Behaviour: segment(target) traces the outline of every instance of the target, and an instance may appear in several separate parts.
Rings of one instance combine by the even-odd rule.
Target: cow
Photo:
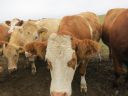
[[[125,9],[124,11],[119,14],[113,23],[113,24],[110,30],[111,30],[109,34],[109,45],[111,50],[113,65],[114,65],[115,75],[114,87],[117,87],[118,88],[120,81],[120,76],[123,72],[124,74],[123,65],[126,65],[126,67],[128,70],[128,37],[127,39],[128,31],[128,9]],[[127,75],[125,79],[127,82],[128,80],[128,74]],[[128,73],[128,72],[128,71],[126,72]]]
[[[114,22],[120,13],[121,13],[126,9],[124,8],[116,8],[114,9],[110,9],[107,13],[104,19],[104,22],[102,26],[102,36],[101,37],[104,44],[108,46],[108,49],[109,47],[110,49],[109,40],[109,36],[111,28]],[[109,49],[109,58],[111,58],[111,50]]]
[[[59,29],[57,33],[53,33],[49,36],[48,40],[46,40],[41,43],[42,42],[37,42],[29,43],[29,45],[25,47],[28,52],[32,55],[38,54],[39,50],[44,50],[42,53],[42,57],[46,56],[45,57],[45,60],[47,60],[48,66],[48,67],[50,70],[51,74],[51,78],[50,95],[53,96],[71,96],[72,91],[71,84],[76,69],[79,65],[81,77],[81,81],[80,85],[81,91],[87,92],[87,87],[85,78],[86,72],[86,68],[89,61],[90,57],[91,56],[96,53],[100,51],[99,45],[97,42],[98,39],[99,41],[101,31],[101,27],[97,19],[94,19],[92,18],[97,18],[96,15],[92,16],[90,19],[93,19],[92,21],[95,23],[97,23],[98,27],[97,28],[96,24],[91,24],[92,23],[91,20],[88,20],[87,19],[88,16],[86,17],[85,15],[84,17],[79,15],[74,15],[70,16],[64,16],[60,23]],[[38,44],[43,47],[40,47],[34,46]],[[93,13],[89,12],[88,15],[90,14],[90,15],[95,13]],[[98,34],[100,35],[95,35]]]
[[[43,22],[43,20],[41,21],[29,21],[31,20],[24,22],[25,23],[21,26],[15,27],[14,32],[12,32],[12,35],[8,44],[5,44],[3,47],[3,52],[5,57],[7,58],[8,62],[8,69],[10,73],[16,70],[17,70],[17,64],[19,56],[19,52],[22,52],[23,51],[23,47],[28,43],[36,40],[43,40],[44,37],[47,36],[47,32],[49,32],[50,28],[52,28],[51,29],[55,27],[53,26],[60,26],[58,25],[59,19],[57,23],[55,19],[46,19],[48,20],[44,22],[48,22],[49,23],[43,23],[45,24],[44,26],[42,22]],[[36,67],[34,63],[34,59],[36,58],[33,57],[29,59],[32,63],[32,74],[35,74],[36,72]],[[50,27],[50,23],[52,23],[52,26]],[[45,32],[46,34],[44,34]],[[42,24],[42,27],[41,25]]]

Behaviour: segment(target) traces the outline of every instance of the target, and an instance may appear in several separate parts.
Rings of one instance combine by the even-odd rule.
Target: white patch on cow
[[[8,33],[12,33],[13,32],[16,25],[19,21],[19,19],[15,18],[11,21],[11,23],[10,28],[8,32]]]
[[[28,52],[25,51],[25,55],[26,57],[30,57],[32,54]]]
[[[51,71],[51,79],[52,77],[51,83],[50,92],[65,92],[70,96],[72,92],[71,86],[71,82],[72,82],[75,70],[72,70],[74,69],[70,67],[69,68],[67,63],[72,59],[72,55],[75,51],[72,48],[71,40],[70,36],[62,35],[64,36],[60,35],[55,34],[57,33],[52,33],[49,38],[48,41],[48,43],[46,51],[46,56],[45,56],[47,60],[49,60],[51,62],[52,68],[50,71]],[[76,65],[77,67],[77,64]]]

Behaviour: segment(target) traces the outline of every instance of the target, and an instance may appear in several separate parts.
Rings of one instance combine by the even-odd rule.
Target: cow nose
[[[13,69],[8,69],[8,72],[11,73],[15,72],[17,69],[18,68],[11,68]]]
[[[52,91],[51,96],[69,96],[64,92],[53,92]]]
[[[37,36],[33,39],[37,40],[39,38]]]
[[[9,35],[11,35],[13,33],[9,31],[8,34]]]
[[[32,54],[28,52],[25,52],[25,56],[27,57],[31,57]]]

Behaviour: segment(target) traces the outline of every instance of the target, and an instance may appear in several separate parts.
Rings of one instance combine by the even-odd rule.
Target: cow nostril
[[[18,70],[16,69],[18,68],[14,68],[14,71]]]
[[[33,39],[37,40],[39,38],[37,36]]]
[[[67,96],[67,95],[66,91],[63,96]]]

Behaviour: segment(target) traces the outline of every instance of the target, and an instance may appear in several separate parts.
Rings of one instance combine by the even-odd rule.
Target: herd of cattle
[[[0,25],[0,39],[1,55],[7,60],[7,64],[8,72],[11,73],[17,70],[17,63],[21,53],[23,53],[26,57],[30,61],[32,74],[36,74],[36,67],[34,62],[38,55],[42,60],[46,60],[51,73],[51,77],[50,96],[71,96],[72,92],[71,84],[76,69],[79,65],[80,70],[81,80],[80,85],[81,91],[87,92],[87,86],[85,78],[86,72],[86,68],[89,61],[92,56],[98,56],[94,54],[99,54],[100,50],[100,45],[99,40],[101,39],[109,48],[110,57],[113,63],[115,71],[115,80],[114,85],[118,88],[120,75],[124,72],[123,67],[123,63],[128,67],[128,13],[128,9],[120,8],[115,8],[117,9],[112,9],[108,11],[105,17],[104,22],[101,26],[99,19],[97,15],[91,12],[85,12],[78,14],[70,16],[65,16],[60,19],[46,18],[38,20],[31,20],[25,21],[17,19],[13,19],[12,21],[6,21]],[[4,73],[4,68],[1,63],[0,69],[1,75],[3,71]],[[128,81],[128,73],[125,80]]]

